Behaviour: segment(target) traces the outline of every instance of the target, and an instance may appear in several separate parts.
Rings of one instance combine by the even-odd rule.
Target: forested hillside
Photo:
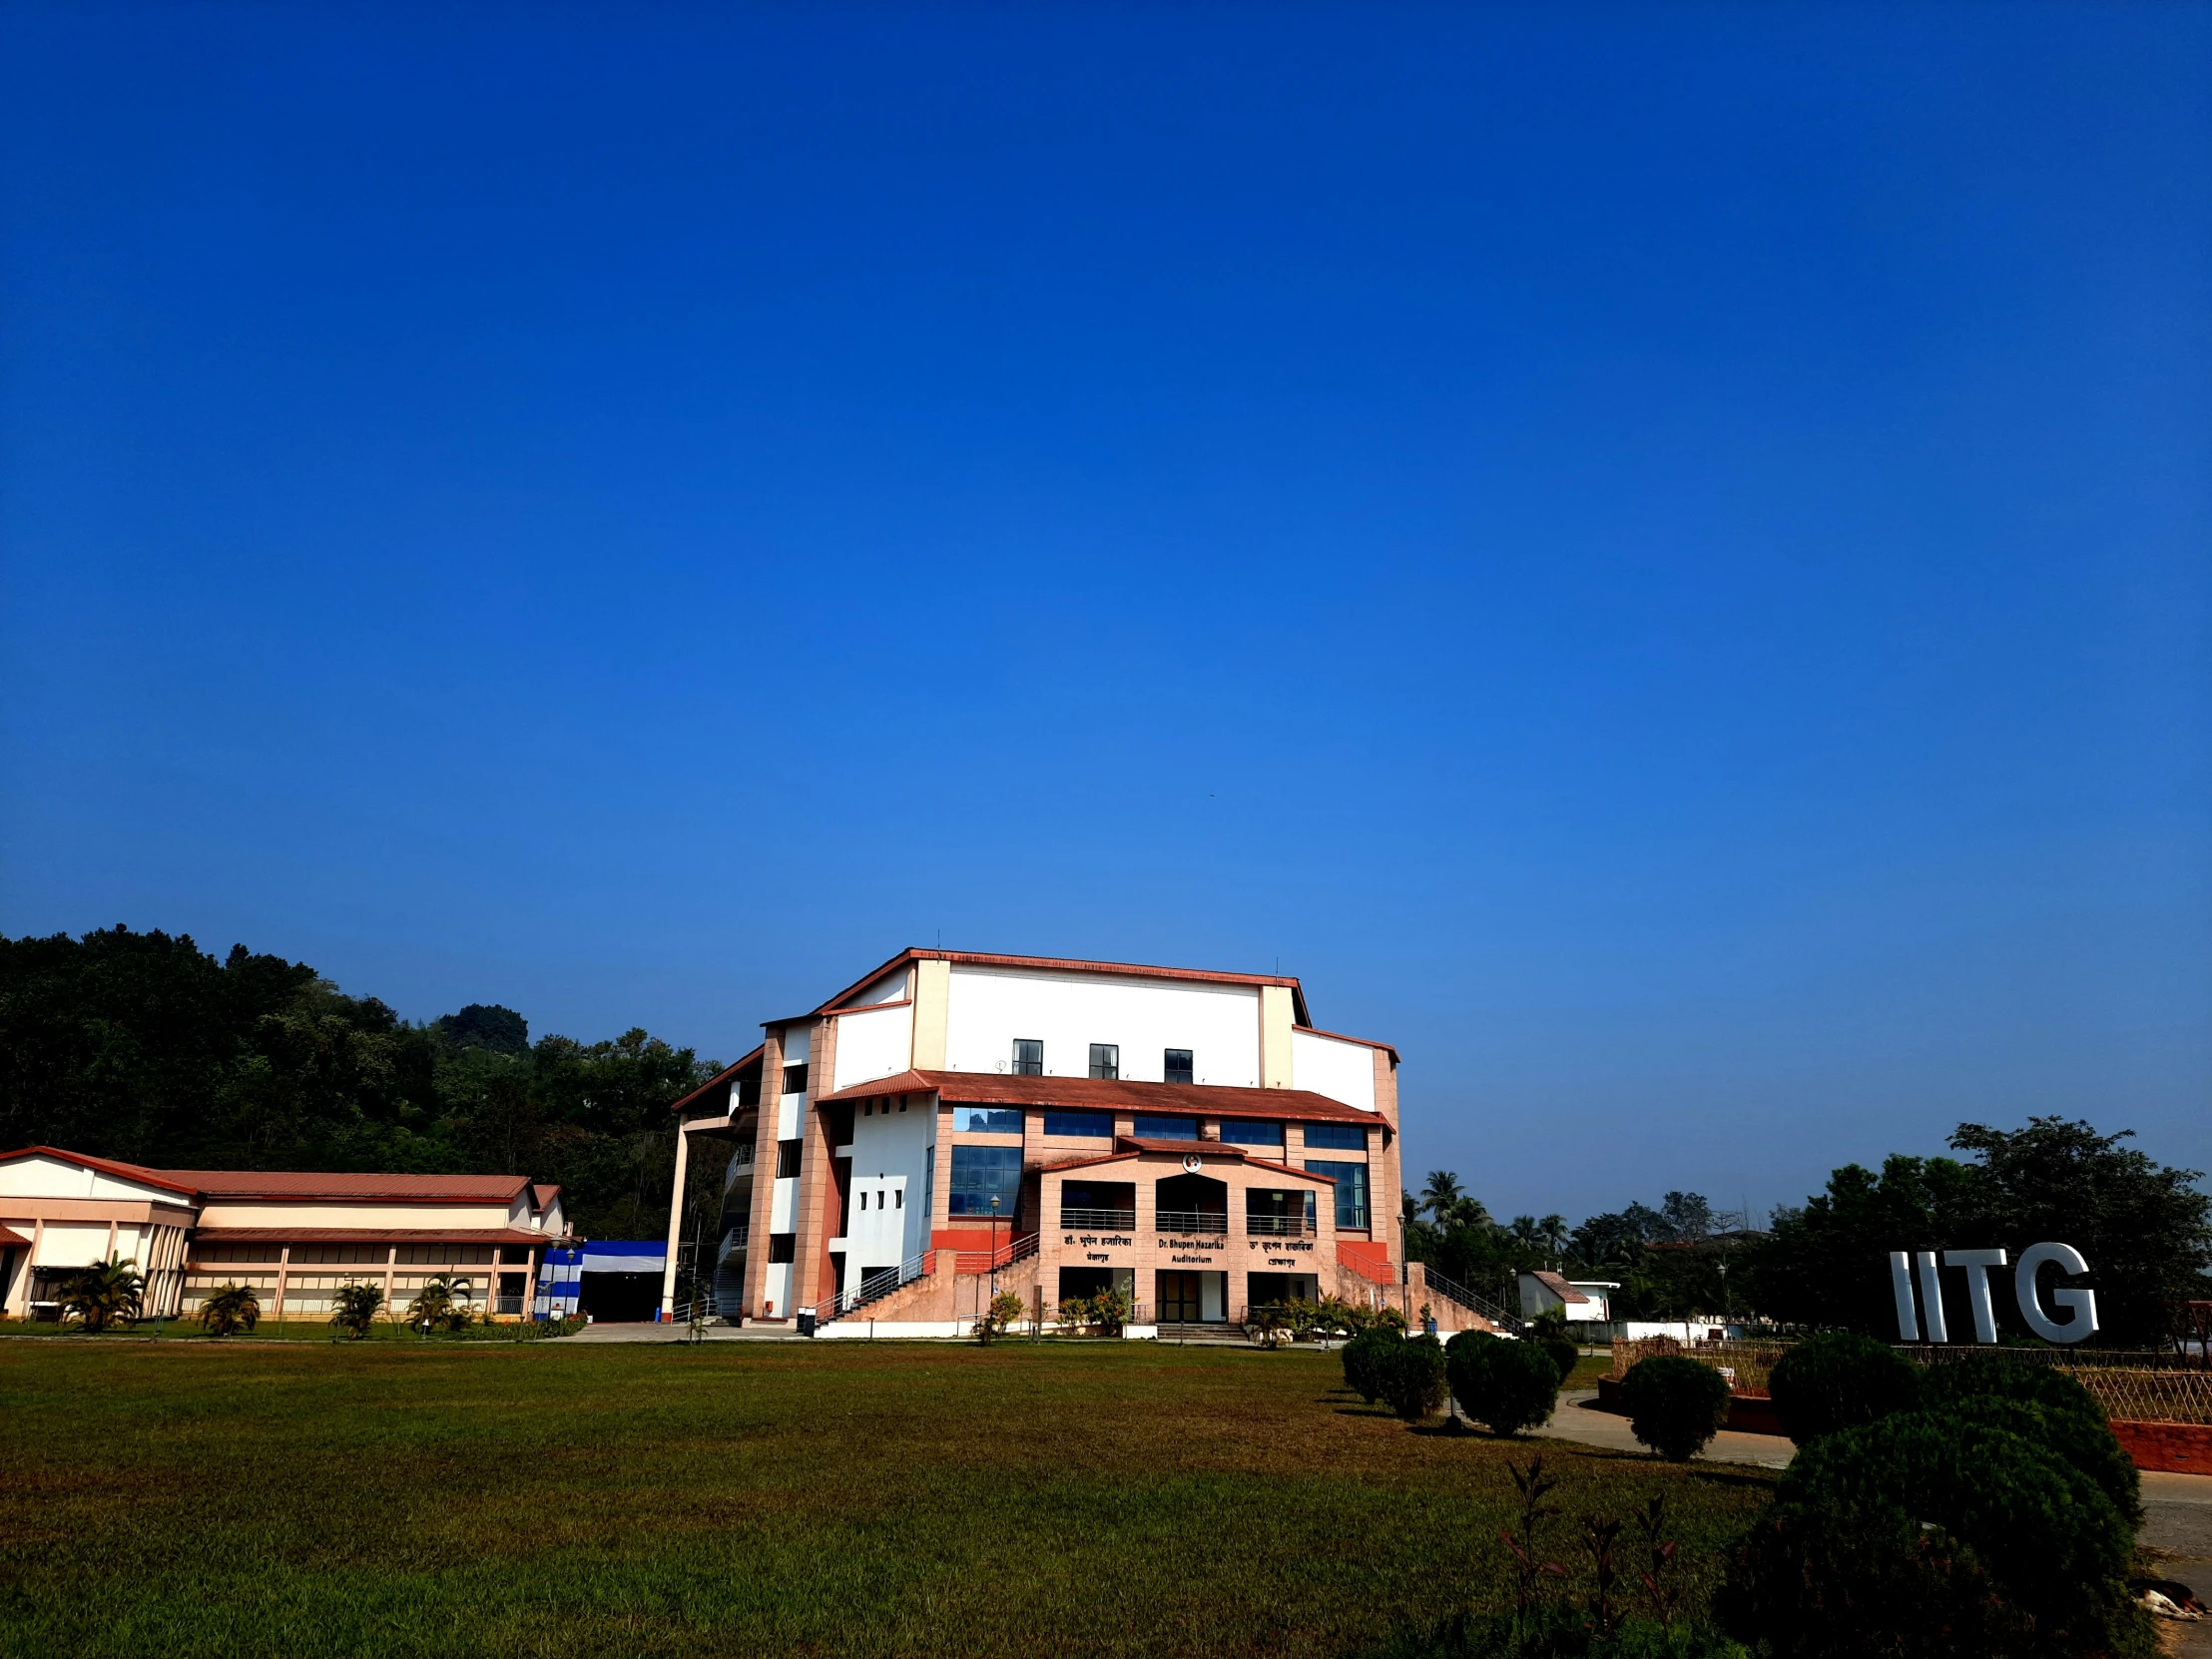
[[[347,995],[309,966],[236,945],[221,961],[187,937],[118,927],[82,937],[0,939],[0,1148],[40,1143],[156,1166],[522,1173],[564,1186],[571,1223],[584,1235],[657,1237],[665,1231],[674,1139],[666,1106],[719,1068],[638,1029],[590,1045],[559,1034],[530,1041],[525,1017],[503,1007],[472,1005],[423,1025],[405,1021],[379,999]]]

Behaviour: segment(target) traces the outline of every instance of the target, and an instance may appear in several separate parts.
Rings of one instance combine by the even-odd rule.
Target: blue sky
[[[11,934],[129,923],[286,953],[419,1019],[480,999],[584,1038],[639,1024],[720,1057],[907,943],[1298,972],[1320,1023],[1399,1044],[1409,1169],[1452,1166],[1495,1210],[1584,1213],[1685,1186],[1763,1211],[1850,1159],[1937,1149],[1951,1124],[2053,1111],[2136,1129],[2158,1157],[2212,1166],[2212,11],[2134,7],[19,7],[0,13],[0,915]]]

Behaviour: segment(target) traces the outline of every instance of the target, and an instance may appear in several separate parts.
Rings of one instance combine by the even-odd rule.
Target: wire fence
[[[2009,1359],[2050,1366],[2079,1382],[2112,1419],[2212,1425],[2212,1373],[2175,1367],[2172,1356],[2157,1351],[2068,1354],[2058,1350],[1918,1345],[1901,1349],[1908,1357],[1929,1365],[1953,1363],[1977,1354],[2000,1352]],[[1682,1355],[1722,1371],[1738,1395],[1766,1396],[1773,1367],[1790,1345],[1736,1341],[1708,1341],[1686,1345],[1668,1337],[1616,1341],[1612,1346],[1612,1376],[1617,1382],[1640,1360],[1661,1355]]]

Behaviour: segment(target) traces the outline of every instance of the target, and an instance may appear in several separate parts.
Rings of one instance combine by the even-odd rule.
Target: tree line
[[[0,1146],[43,1144],[155,1167],[521,1174],[562,1185],[570,1225],[586,1237],[660,1237],[666,1226],[674,1146],[669,1104],[721,1068],[637,1028],[591,1044],[559,1034],[530,1039],[527,1019],[502,1005],[472,1004],[423,1024],[406,1021],[376,997],[348,995],[309,965],[236,946],[220,960],[186,936],[118,927],[72,936],[0,938]]]
[[[1656,1208],[1637,1203],[1569,1225],[1558,1215],[1500,1223],[1446,1171],[1431,1172],[1421,1194],[1402,1196],[1407,1255],[1449,1278],[1485,1292],[1518,1272],[1554,1268],[1575,1279],[1615,1281],[1614,1318],[1659,1320],[1721,1315],[1896,1339],[1889,1252],[1996,1246],[2012,1255],[2047,1239],[2081,1249],[2098,1295],[2101,1345],[2143,1348],[2164,1344],[2178,1303],[2212,1297],[2212,1201],[2195,1186],[2202,1172],[2165,1166],[2128,1144],[2133,1132],[2102,1133],[2089,1123],[2047,1115],[2014,1130],[1960,1123],[1947,1144],[1964,1158],[1892,1155],[1878,1172],[1853,1163],[1833,1172],[1823,1193],[1775,1211],[1763,1229],[1744,1216],[1718,1213],[1697,1193],[1669,1192]],[[1998,1298],[2000,1335],[2027,1336],[2009,1296]]]

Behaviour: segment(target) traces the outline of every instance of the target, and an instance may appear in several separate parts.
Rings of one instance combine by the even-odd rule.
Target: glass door
[[[1156,1319],[1160,1324],[1197,1323],[1202,1320],[1200,1275],[1194,1272],[1174,1271],[1159,1271],[1156,1275]]]

